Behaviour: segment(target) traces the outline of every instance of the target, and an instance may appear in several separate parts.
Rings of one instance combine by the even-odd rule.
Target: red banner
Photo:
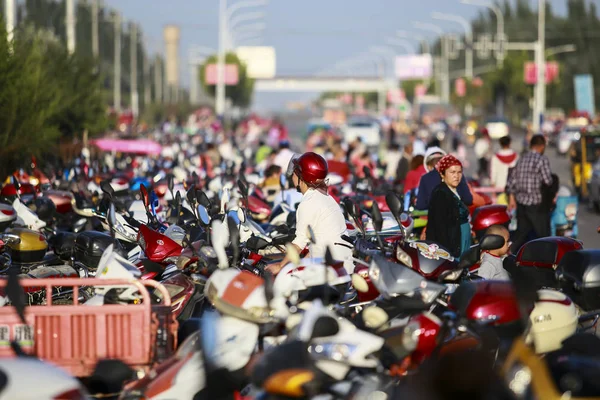
[[[460,78],[455,80],[455,92],[458,97],[464,97],[466,94],[466,81],[462,78]]]
[[[227,64],[225,67],[225,85],[237,85],[239,81],[238,69],[237,65],[233,64]],[[217,81],[217,64],[208,64],[205,69],[205,80],[208,85],[216,85]]]
[[[534,62],[526,62],[524,68],[524,79],[525,83],[530,84],[537,84],[537,70],[536,66]],[[545,78],[546,84],[551,83],[557,79],[559,74],[559,66],[557,62],[547,62],[546,65]]]

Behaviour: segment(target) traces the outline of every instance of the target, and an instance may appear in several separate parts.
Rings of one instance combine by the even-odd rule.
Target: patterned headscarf
[[[454,156],[450,154],[449,154],[442,157],[438,163],[437,163],[435,167],[438,171],[439,173],[443,175],[445,171],[449,168],[453,166],[460,166],[462,169],[462,163]]]

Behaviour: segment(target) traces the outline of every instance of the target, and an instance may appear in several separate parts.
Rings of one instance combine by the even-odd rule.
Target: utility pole
[[[144,84],[144,105],[147,106],[151,103],[151,87],[150,80],[151,82],[150,73],[150,61],[147,54],[144,54],[143,59],[143,64],[144,76],[143,80]]]
[[[74,0],[66,0],[66,22],[67,44],[67,48],[70,55],[74,54],[75,51],[76,41],[75,25],[76,21],[75,16],[75,7]]]
[[[448,53],[449,49],[448,36],[444,34],[441,39],[442,53],[441,59],[442,73],[442,84],[441,95],[443,103],[450,103],[450,89],[449,66],[449,60]]]
[[[537,80],[535,86],[533,122],[533,127],[534,133],[539,133],[545,109],[546,101],[546,84],[545,79],[546,75],[545,40],[545,0],[538,0],[538,38],[535,49],[535,63],[537,70]]]
[[[160,57],[157,54],[155,62],[154,74],[155,84],[154,83],[155,89],[155,102],[159,104],[163,104],[163,80],[162,69]]]
[[[99,7],[98,0],[91,0],[92,14],[92,49],[93,57],[97,60],[99,57],[99,24],[98,20],[99,14]]]
[[[225,44],[227,32],[227,0],[219,0],[219,29],[218,46],[217,69],[216,96],[215,101],[215,110],[218,117],[223,117],[225,109],[225,100],[226,96],[225,87]]]
[[[5,0],[5,11],[4,9],[6,27],[7,33],[7,38],[9,43],[13,41],[14,35],[14,31],[16,23],[15,18],[15,12],[16,8],[15,4],[15,0]]]
[[[189,94],[190,98],[190,104],[197,104],[199,100],[198,99],[198,63],[197,65],[191,57],[189,61],[190,77],[190,90]]]
[[[115,29],[114,72],[114,107],[116,111],[121,111],[121,19],[119,13],[115,11],[114,18]]]
[[[139,105],[138,82],[138,72],[137,63],[138,49],[137,28],[135,23],[131,22],[130,25],[130,81],[131,103],[132,114],[137,117],[139,113]]]

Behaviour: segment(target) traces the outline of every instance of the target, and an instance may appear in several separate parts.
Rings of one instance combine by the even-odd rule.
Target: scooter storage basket
[[[94,231],[86,231],[79,234],[78,235],[75,241],[74,252],[76,260],[84,264],[89,269],[93,270],[97,269],[101,257],[104,251],[113,243],[116,251],[123,256],[123,249],[118,240],[114,239],[109,235],[105,233]]]
[[[572,251],[581,249],[583,245],[578,241],[573,239],[560,237],[547,237],[528,242],[521,247],[518,252],[516,258],[516,262],[519,269],[520,276],[535,284],[536,289],[547,288],[558,288],[560,284],[556,281],[555,270],[556,267],[564,256]]]
[[[600,308],[600,250],[577,250],[566,254],[562,259],[557,267],[556,274],[562,290],[567,295],[578,305],[585,310],[595,310]]]

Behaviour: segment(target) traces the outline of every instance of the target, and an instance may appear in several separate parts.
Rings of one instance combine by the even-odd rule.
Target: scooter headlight
[[[396,259],[402,263],[403,264],[410,268],[412,268],[412,258],[399,246],[397,246],[396,251]]]
[[[463,272],[463,271],[459,269],[451,272],[444,277],[444,281],[449,281],[453,282],[460,278]]]
[[[421,331],[421,327],[419,321],[411,321],[404,327],[402,337],[402,345],[406,350],[411,351],[417,348],[419,336]]]
[[[354,352],[357,350],[358,346],[350,344],[336,343],[323,343],[321,344],[314,344],[309,346],[308,350],[313,358],[320,359],[332,360],[340,362],[345,362],[349,360]]]
[[[531,382],[532,378],[531,370],[526,366],[519,363],[515,363],[509,370],[505,377],[506,383],[509,388],[513,393],[517,399],[522,399],[526,398],[527,392],[530,387]]]
[[[372,264],[369,270],[369,275],[370,279],[374,282],[378,282],[380,277],[380,268],[376,264]]]

